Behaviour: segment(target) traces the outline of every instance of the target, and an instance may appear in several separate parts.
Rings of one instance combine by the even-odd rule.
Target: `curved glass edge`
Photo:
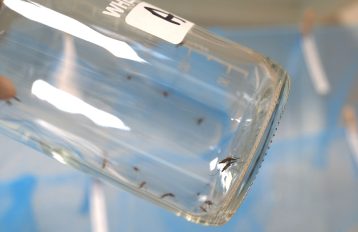
[[[215,215],[187,216],[183,216],[188,220],[195,223],[198,223],[210,226],[219,226],[225,224],[231,219],[242,203],[250,189],[263,162],[276,131],[285,108],[289,94],[291,85],[289,76],[284,70],[270,61],[269,62],[277,73],[278,79],[281,79],[279,86],[280,91],[275,100],[277,102],[272,112],[265,131],[264,132],[262,138],[251,162],[250,167],[243,180],[236,184],[236,188],[233,188],[233,192],[225,200],[224,206],[215,213]]]

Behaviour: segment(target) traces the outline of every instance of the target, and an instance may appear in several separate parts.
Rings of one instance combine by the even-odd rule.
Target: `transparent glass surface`
[[[193,222],[211,225],[219,225],[227,222],[240,205],[260,165],[287,99],[289,88],[289,80],[286,73],[278,66],[265,57],[239,45],[213,35],[198,26],[194,26],[180,45],[174,45],[126,24],[124,19],[133,6],[127,8],[120,18],[109,17],[101,13],[111,1],[79,0],[49,1],[4,0],[0,16],[0,132],[37,149],[61,162],[110,181],[158,204]]]

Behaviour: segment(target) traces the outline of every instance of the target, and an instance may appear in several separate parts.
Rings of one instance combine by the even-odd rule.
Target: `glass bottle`
[[[109,181],[170,210],[193,222],[211,225],[219,225],[227,222],[238,208],[249,188],[260,165],[287,99],[289,88],[289,79],[285,71],[265,57],[235,43],[216,36],[184,19],[147,3],[134,0],[61,0],[3,0],[0,16],[0,132],[5,134],[42,152],[65,164]]]

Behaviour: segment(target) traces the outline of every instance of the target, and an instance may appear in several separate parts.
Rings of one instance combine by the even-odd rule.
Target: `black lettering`
[[[169,22],[177,25],[181,25],[181,23],[177,21],[181,21],[182,23],[186,23],[186,21],[167,12],[157,9],[149,7],[143,7],[147,10],[154,15],[165,20]]]

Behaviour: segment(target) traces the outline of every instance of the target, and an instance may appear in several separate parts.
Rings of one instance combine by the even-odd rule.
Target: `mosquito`
[[[224,172],[225,171],[239,160],[240,160],[240,158],[232,157],[228,157],[224,159],[218,162],[220,163],[217,164],[223,164],[224,166],[221,170],[221,172]],[[215,176],[219,171],[214,174]]]
[[[108,165],[109,161],[105,158],[106,159],[103,159],[102,165],[102,169],[105,169]]]
[[[166,193],[162,195],[161,196],[160,198],[162,199],[166,197],[173,197],[174,199],[175,195],[172,193]]]
[[[204,118],[201,117],[196,120],[197,125],[201,125],[204,121]]]
[[[139,187],[140,189],[144,187],[146,184],[146,182],[144,181],[140,183]]]
[[[169,96],[169,92],[165,91],[162,92],[163,97],[167,98]]]
[[[210,200],[206,200],[200,207],[200,208],[203,212],[207,212],[210,207],[213,206],[214,203]],[[206,208],[205,206],[206,204]]]
[[[233,157],[228,157],[224,159],[219,162],[219,164],[225,164],[224,168],[220,171],[223,172],[233,165],[238,159],[239,161],[239,158]]]
[[[213,202],[209,200],[207,200],[203,203],[206,204],[209,206],[212,206],[213,204]]]

